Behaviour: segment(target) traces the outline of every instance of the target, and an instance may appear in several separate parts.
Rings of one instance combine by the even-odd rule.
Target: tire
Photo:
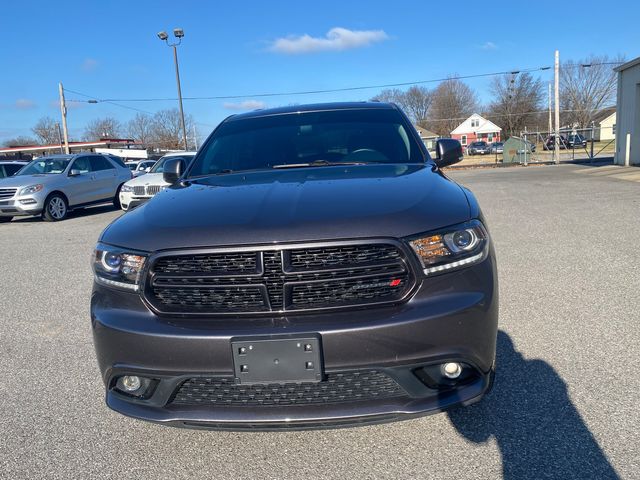
[[[65,197],[60,194],[54,193],[49,196],[45,201],[42,216],[44,221],[52,222],[64,220],[68,215],[69,209]]]
[[[0,223],[9,223],[12,219],[14,217],[10,216],[0,216]]]
[[[122,183],[117,189],[113,200],[113,204],[116,209],[120,210],[121,208],[121,204],[119,199],[119,195],[122,185]]]

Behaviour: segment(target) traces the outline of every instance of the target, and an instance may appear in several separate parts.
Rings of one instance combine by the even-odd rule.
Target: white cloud
[[[266,103],[262,101],[254,100],[247,100],[240,102],[235,103],[229,102],[225,102],[223,105],[224,108],[232,110],[251,110],[262,109],[266,107]]]
[[[16,100],[15,105],[16,108],[22,110],[26,110],[34,108],[36,105],[34,101],[27,99],[21,98]]]
[[[92,58],[86,58],[83,63],[81,69],[88,72],[96,69],[98,65],[98,61]]]
[[[480,44],[480,48],[484,50],[495,50],[499,47],[496,44],[490,41],[488,41],[481,45]]]
[[[270,45],[269,50],[276,53],[293,54],[298,54],[313,53],[323,51],[340,51],[350,49],[365,47],[375,43],[386,40],[390,37],[382,30],[351,30],[339,27],[335,27],[328,31],[325,37],[313,37],[307,34],[300,36],[290,36],[276,39]]]

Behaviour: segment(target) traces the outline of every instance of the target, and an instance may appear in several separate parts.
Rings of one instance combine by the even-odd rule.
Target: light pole
[[[173,31],[175,37],[178,39],[176,43],[169,43],[168,39],[169,35],[164,31],[159,32],[157,35],[160,40],[165,41],[167,45],[173,48],[176,77],[179,105],[179,109],[181,120],[182,134],[185,152],[188,149],[187,144],[187,138],[181,91],[180,77],[179,72],[177,52],[177,46],[181,44],[182,39],[184,36],[184,31],[180,28],[175,28]]]

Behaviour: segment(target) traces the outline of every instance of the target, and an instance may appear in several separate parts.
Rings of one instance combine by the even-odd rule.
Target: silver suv
[[[39,158],[29,163],[13,176],[0,180],[0,222],[8,222],[15,216],[41,215],[45,221],[59,221],[65,218],[70,210],[87,206],[112,202],[119,209],[119,192],[121,185],[132,177],[131,171],[112,157],[106,155],[87,153],[66,155],[53,155]]]

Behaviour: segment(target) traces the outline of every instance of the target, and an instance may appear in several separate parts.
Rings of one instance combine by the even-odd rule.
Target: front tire
[[[122,187],[122,185],[119,185],[117,189],[113,200],[113,204],[115,208],[119,210],[122,209],[121,203],[119,199],[119,194]]]
[[[66,200],[61,194],[51,194],[45,201],[42,217],[44,221],[52,222],[64,220],[68,214],[68,205]]]

